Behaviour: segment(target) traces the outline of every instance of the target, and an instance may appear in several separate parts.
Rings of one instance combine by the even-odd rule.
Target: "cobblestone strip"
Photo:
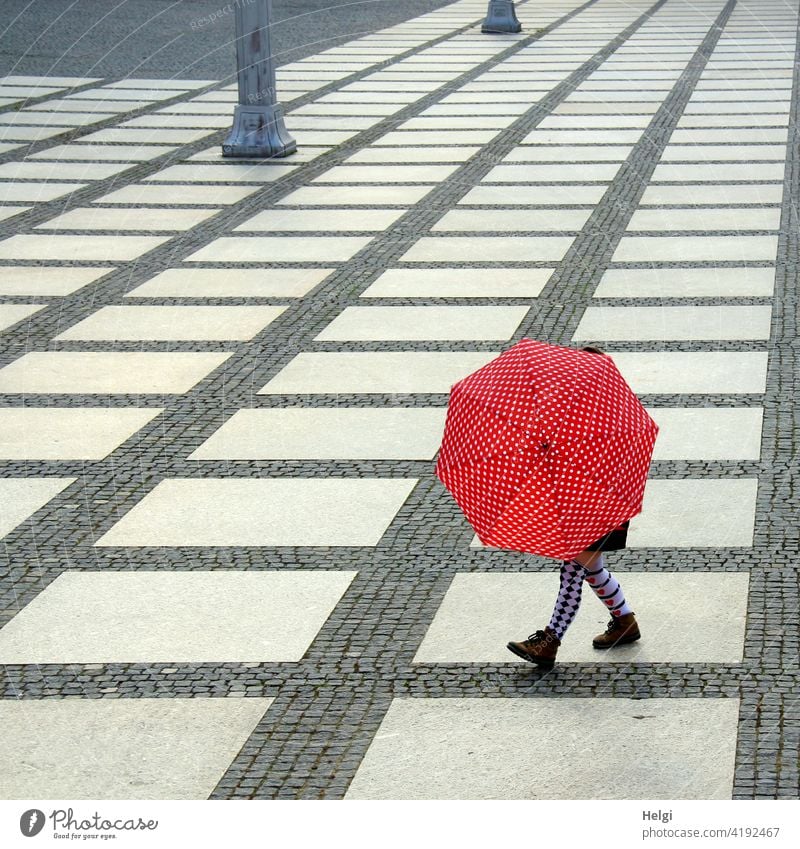
[[[795,519],[798,488],[798,435],[800,431],[800,416],[796,400],[800,391],[798,352],[798,287],[800,283],[800,216],[797,209],[800,192],[800,20],[795,58],[779,242],[777,258],[767,389],[763,400],[764,417],[754,544],[761,561],[751,572],[744,659],[755,670],[773,669],[779,677],[775,688],[765,692],[754,688],[741,702],[734,799],[765,798],[797,799],[800,794],[800,618],[798,603],[800,596],[800,527]]]

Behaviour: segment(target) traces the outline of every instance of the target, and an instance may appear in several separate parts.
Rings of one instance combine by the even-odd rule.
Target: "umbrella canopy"
[[[484,544],[564,559],[571,558],[641,511],[647,474],[658,429],[609,356],[566,348],[525,339],[452,387],[436,474],[449,490]]]

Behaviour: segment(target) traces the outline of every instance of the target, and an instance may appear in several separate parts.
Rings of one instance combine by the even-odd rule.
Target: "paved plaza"
[[[0,799],[796,799],[800,794],[800,642],[797,420],[800,152],[797,45],[799,0],[541,0],[517,3],[521,34],[481,35],[487,0],[460,0],[280,67],[277,84],[298,153],[268,162],[221,159],[238,92],[229,80],[12,75],[0,79],[0,471],[2,728]],[[642,641],[602,654],[590,645],[607,620],[605,608],[588,597],[550,672],[518,661],[504,646],[546,625],[558,585],[555,561],[483,547],[433,472],[450,386],[522,338],[607,349],[660,428],[642,513],[632,521],[628,550],[608,556],[642,625]]]

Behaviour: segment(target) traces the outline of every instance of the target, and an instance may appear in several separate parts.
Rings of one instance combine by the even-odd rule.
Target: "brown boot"
[[[612,617],[605,632],[593,638],[593,647],[597,649],[605,649],[633,642],[639,639],[641,635],[633,612],[616,618]]]
[[[534,632],[528,639],[520,642],[509,642],[506,647],[515,654],[525,660],[546,668],[553,667],[560,642],[553,631],[548,628]]]

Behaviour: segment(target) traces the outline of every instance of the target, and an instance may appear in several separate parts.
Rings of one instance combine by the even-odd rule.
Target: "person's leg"
[[[609,610],[612,616],[606,631],[593,639],[593,647],[603,649],[626,644],[640,639],[641,635],[634,615],[617,580],[606,568],[602,552],[588,549],[576,556],[575,560],[584,566],[586,579],[595,594]]]
[[[518,642],[510,642],[506,645],[512,652],[526,660],[548,668],[553,666],[561,639],[577,613],[580,606],[585,569],[574,561],[565,561],[561,563],[559,591],[548,626],[543,630],[535,632],[525,640]]]
[[[585,568],[585,579],[595,594],[605,605],[614,617],[618,617],[630,614],[633,612],[627,602],[622,589],[618,581],[606,568],[602,551],[585,551],[576,556],[575,561]]]
[[[560,570],[560,587],[548,627],[556,636],[559,642],[573,621],[580,607],[585,570],[576,560],[562,562]]]

